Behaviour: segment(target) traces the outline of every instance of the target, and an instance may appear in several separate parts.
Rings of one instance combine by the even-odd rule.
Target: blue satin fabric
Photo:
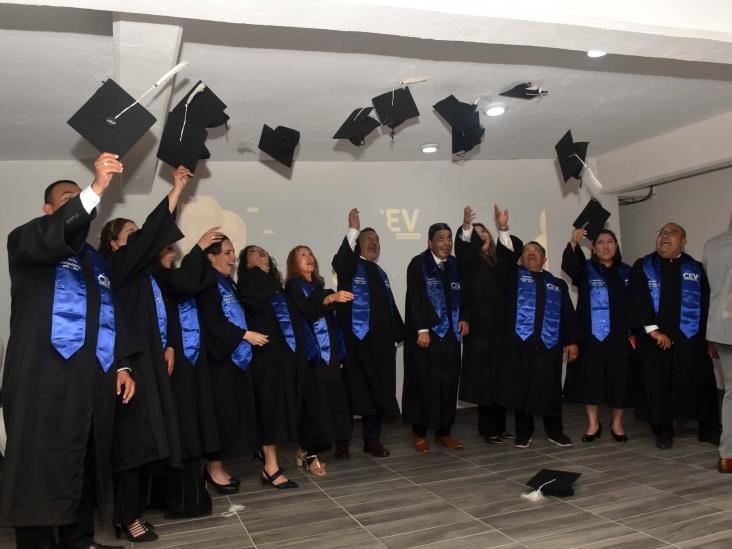
[[[681,265],[681,294],[680,323],[679,328],[689,340],[699,332],[701,317],[701,270],[699,264],[688,255],[684,253],[680,257]],[[654,311],[658,313],[660,304],[661,276],[660,258],[655,252],[644,257],[642,266],[646,276]]]
[[[519,267],[517,291],[517,306],[515,326],[515,332],[524,342],[533,335],[534,331],[536,308],[536,283],[530,271],[523,267]],[[541,339],[547,348],[551,349],[558,343],[561,318],[561,287],[558,280],[548,272],[544,272],[545,296],[544,317],[542,321]]]
[[[197,307],[195,299],[190,299],[178,304],[178,312],[180,321],[184,354],[191,364],[195,366],[199,356],[200,348],[200,327]]]
[[[591,260],[587,262],[588,281],[590,293],[590,304],[591,326],[592,334],[600,341],[604,341],[610,333],[611,327],[609,295],[606,276],[602,270]],[[621,263],[616,266],[618,274],[625,285],[627,287],[629,281],[630,269],[626,264]]]
[[[51,328],[51,344],[65,359],[69,359],[84,345],[86,333],[87,291],[82,264],[77,257],[70,257],[56,265]],[[103,370],[108,371],[114,361],[115,326],[114,311],[109,278],[103,258],[90,246],[86,245],[85,251],[89,254],[94,272],[95,279],[98,283],[100,298],[99,327],[96,348],[96,355]]]
[[[291,318],[287,304],[282,294],[278,291],[271,297],[271,303],[273,307],[283,334],[288,345],[293,352],[296,350],[296,341]]]
[[[230,281],[217,272],[216,275],[218,288],[221,298],[221,303],[222,309],[227,319],[233,324],[243,330],[247,330],[246,318],[241,304],[233,291]],[[232,362],[240,369],[246,371],[248,368],[252,358],[252,347],[250,343],[243,339],[231,355]]]
[[[156,311],[157,322],[159,330],[162,347],[165,350],[167,346],[167,314],[162,293],[154,277],[151,273],[148,273],[154,299]]]
[[[432,305],[439,320],[437,324],[430,329],[441,338],[444,338],[451,326],[456,338],[460,341],[459,325],[460,303],[460,284],[457,259],[450,255],[445,262],[446,266],[447,276],[451,294],[451,310],[448,316],[445,293],[440,269],[436,264],[430,251],[428,250],[423,254],[422,271],[427,296]]]
[[[354,297],[352,304],[352,329],[353,333],[359,340],[363,340],[370,330],[370,294],[364,260],[359,258],[356,272],[352,280],[352,290]],[[392,323],[394,314],[393,307],[393,296],[388,277],[384,270],[378,265],[374,263],[378,273],[387,291],[387,296],[389,300],[389,307],[392,314]]]
[[[322,316],[312,323],[312,328],[318,344],[321,358],[326,365],[330,363],[331,353],[331,343],[329,334],[327,321],[324,315]],[[309,297],[314,289],[314,285],[298,277],[297,282],[301,288],[306,297]]]

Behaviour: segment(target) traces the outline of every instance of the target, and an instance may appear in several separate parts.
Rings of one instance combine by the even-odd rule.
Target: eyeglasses
[[[658,236],[663,237],[671,237],[680,234],[680,231],[677,229],[672,229],[670,230],[663,230],[659,231]]]

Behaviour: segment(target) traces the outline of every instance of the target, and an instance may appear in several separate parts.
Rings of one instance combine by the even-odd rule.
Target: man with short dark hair
[[[82,191],[75,182],[64,180],[56,181],[46,189],[42,209],[45,215],[14,229],[7,238],[12,301],[10,331],[3,380],[3,409],[8,438],[0,491],[0,525],[15,527],[17,547],[24,549],[60,547],[72,549],[104,548],[94,541],[94,508],[99,482],[108,471],[116,391],[126,403],[134,393],[134,383],[125,368],[119,366],[115,358],[116,324],[109,280],[103,260],[86,242],[89,225],[95,215],[95,208],[115,173],[122,173],[122,165],[115,154],[103,153],[95,162],[95,180]],[[58,528],[58,540],[54,539],[54,528]]]
[[[428,429],[434,429],[437,442],[450,449],[460,449],[464,446],[449,434],[455,418],[460,368],[460,348],[461,338],[469,333],[468,313],[466,305],[461,299],[461,281],[457,260],[451,253],[453,245],[451,228],[443,222],[431,225],[428,232],[428,249],[411,260],[407,273],[406,318],[404,361],[403,412],[405,419],[413,425],[413,445],[420,454],[430,452],[426,436]]]
[[[659,449],[670,449],[673,443],[675,418],[697,419],[698,423],[698,437],[700,441],[718,445],[720,431],[715,378],[706,340],[706,329],[709,300],[709,286],[702,264],[683,252],[686,241],[686,231],[677,223],[667,223],[658,232],[655,251],[636,261],[631,274],[631,326],[635,329],[638,353],[646,402],[640,408],[647,408],[648,419]]]

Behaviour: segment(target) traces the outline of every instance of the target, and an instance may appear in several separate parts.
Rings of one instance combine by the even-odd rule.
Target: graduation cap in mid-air
[[[563,178],[565,182],[574,177],[580,180],[580,175],[585,165],[585,160],[589,142],[574,142],[571,131],[569,129],[555,145],[556,152]]]
[[[258,148],[279,162],[288,167],[292,167],[294,153],[300,139],[300,132],[296,130],[282,126],[278,126],[274,129],[264,124],[259,142]]]
[[[509,97],[529,100],[538,97],[545,96],[549,94],[548,90],[543,89],[539,86],[528,82],[526,83],[518,84],[512,88],[501,93],[498,95]]]
[[[123,157],[142,137],[156,121],[155,117],[139,103],[149,93],[163,84],[184,67],[188,63],[182,62],[165,74],[141,95],[136,100],[114,80],[108,79],[76,113],[68,120],[68,124],[101,152],[109,152]]]
[[[420,114],[408,87],[401,87],[373,98],[372,101],[381,125],[385,125],[393,130],[405,121],[416,117]]]
[[[172,112],[184,115],[188,121],[202,128],[214,128],[226,123],[230,117],[224,112],[227,107],[219,97],[205,84],[200,80],[183,98],[174,108]]]
[[[551,496],[566,497],[574,495],[573,484],[581,475],[581,473],[577,473],[565,471],[561,471],[546,469],[542,469],[527,482],[526,485],[535,489],[535,493],[541,494],[542,492],[547,495]],[[542,499],[539,495],[538,499]]]
[[[604,227],[611,214],[604,208],[598,200],[591,198],[588,202],[580,214],[574,222],[573,225],[576,229],[583,228],[587,231],[587,239],[594,240],[597,235]]]
[[[452,150],[453,154],[463,155],[474,147],[480,143],[485,131],[480,124],[480,117],[479,113],[476,109],[476,105],[462,102],[456,99],[453,94],[436,103],[433,107],[450,126],[452,131]]]
[[[369,115],[374,107],[364,107],[355,109],[343,123],[336,133],[334,134],[333,139],[348,139],[353,145],[358,146],[364,145],[365,141],[365,137],[380,125],[379,121]]]

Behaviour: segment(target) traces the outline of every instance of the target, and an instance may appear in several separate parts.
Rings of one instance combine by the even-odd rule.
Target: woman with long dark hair
[[[111,281],[120,319],[125,325],[126,339],[119,343],[121,354],[127,356],[137,388],[137,398],[124,405],[117,405],[115,424],[112,463],[115,474],[115,501],[114,524],[118,538],[124,533],[130,541],[138,543],[158,539],[151,524],[142,519],[145,497],[142,489],[153,465],[165,463],[174,467],[181,467],[180,443],[176,408],[169,379],[174,363],[174,352],[167,340],[167,312],[161,291],[150,270],[150,265],[163,248],[183,237],[175,222],[175,212],[181,193],[192,175],[184,166],[173,171],[173,188],[148,217],[141,228],[129,219],[119,218],[109,221],[101,230],[99,251],[108,261]]]
[[[562,268],[571,278],[578,291],[577,314],[582,342],[578,361],[568,367],[564,391],[569,400],[584,403],[589,422],[582,442],[591,442],[601,436],[602,426],[598,416],[598,405],[605,403],[613,409],[613,418],[610,428],[613,438],[620,443],[628,441],[623,426],[624,409],[629,405],[630,374],[629,313],[629,296],[628,285],[631,269],[622,261],[620,249],[614,232],[608,229],[600,230],[592,241],[592,255],[588,261],[578,242],[588,233],[582,228],[574,230],[563,255]]]
[[[201,476],[201,457],[219,450],[218,428],[215,416],[210,374],[202,339],[201,326],[195,296],[214,284],[214,276],[203,250],[224,238],[218,226],[205,232],[196,244],[182,259],[179,268],[175,267],[176,251],[173,245],[166,246],[155,260],[151,270],[161,290],[168,312],[167,338],[174,351],[175,361],[170,380],[176,405],[181,441],[182,469],[168,467],[152,484],[154,495],[150,498],[164,508],[168,518],[182,518],[209,515],[212,508],[212,502]]]
[[[287,275],[286,290],[316,337],[319,352],[313,362],[302,369],[303,387],[303,400],[299,425],[301,447],[310,460],[328,448],[334,441],[336,445],[335,457],[341,459],[350,457],[348,445],[352,429],[352,419],[348,397],[341,370],[344,366],[345,354],[345,344],[334,314],[335,305],[353,300],[352,292],[328,290],[320,273],[317,260],[308,246],[300,245],[291,250],[287,258]],[[300,453],[298,460],[303,459]]]
[[[277,446],[298,439],[299,396],[298,383],[298,363],[304,361],[304,352],[302,340],[302,323],[296,322],[299,314],[284,292],[281,275],[273,258],[261,246],[249,245],[240,252],[237,279],[237,292],[244,306],[250,328],[269,336],[268,344],[254,348],[250,371],[253,383],[258,428],[264,462],[262,477],[277,488],[290,488],[298,486],[293,481],[278,483],[277,479],[283,474],[277,460]]]
[[[504,325],[506,316],[505,289],[518,256],[502,245],[499,254],[492,235],[483,224],[474,222],[475,214],[469,205],[465,207],[462,226],[455,241],[455,251],[463,278],[463,296],[470,305],[471,333],[464,338],[459,398],[464,401],[477,404],[479,416],[478,427],[479,434],[490,444],[501,444],[504,438],[514,438],[506,429],[506,410],[497,403],[501,375],[500,353],[502,340],[506,330]],[[495,206],[495,219],[498,230],[508,235],[508,210],[501,211]],[[511,237],[514,241],[513,250],[520,250],[524,247],[518,238]]]
[[[220,494],[233,494],[239,491],[239,479],[232,477],[224,467],[223,460],[232,457],[252,456],[259,448],[251,366],[253,347],[268,345],[268,336],[249,329],[247,318],[237,294],[237,287],[233,279],[237,258],[235,249],[230,239],[224,235],[221,240],[207,247],[204,251],[215,278],[215,283],[197,296],[197,303],[202,319],[205,344],[210,371],[220,439],[221,451],[209,456],[209,463],[204,472],[204,479]],[[276,483],[289,482],[282,475]],[[268,482],[263,475],[262,482]]]

